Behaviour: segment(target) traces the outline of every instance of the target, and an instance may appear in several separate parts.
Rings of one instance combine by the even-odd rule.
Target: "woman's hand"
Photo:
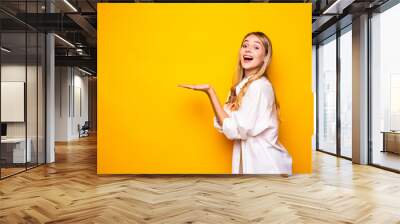
[[[233,104],[234,103],[226,103],[226,108],[229,108],[227,109],[232,110]]]
[[[217,118],[218,123],[221,125],[222,125],[223,120],[228,117],[228,115],[224,110],[220,103],[215,91],[210,84],[200,84],[196,85],[186,84],[181,84],[177,86],[179,87],[186,88],[194,90],[201,91],[205,92],[208,96],[212,105],[214,112]]]
[[[187,84],[181,84],[177,86],[180,87],[194,90],[201,91],[208,93],[209,93],[209,92],[212,88],[210,84],[199,84],[195,85]]]

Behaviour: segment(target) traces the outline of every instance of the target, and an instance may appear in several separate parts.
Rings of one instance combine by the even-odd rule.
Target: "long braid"
[[[234,111],[238,110],[241,104],[241,100],[247,91],[251,83],[260,77],[253,76],[249,78],[245,84],[244,84],[239,93],[232,103],[231,110]]]
[[[243,86],[240,91],[237,97],[236,95],[236,91],[232,90],[234,91],[231,90],[231,93],[228,102],[232,102],[231,105],[230,109],[231,111],[235,111],[239,109],[240,107],[242,97],[244,96],[249,87],[252,82],[262,77],[261,75],[260,77],[256,78],[251,77]],[[275,94],[274,95],[274,101],[273,103],[278,114],[278,120],[281,121],[279,114],[280,114],[280,107]],[[272,89],[274,88],[271,85]],[[276,92],[274,91],[273,91],[274,93]],[[232,100],[231,98],[232,96]]]

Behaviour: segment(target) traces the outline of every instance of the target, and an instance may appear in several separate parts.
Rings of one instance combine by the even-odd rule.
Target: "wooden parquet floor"
[[[369,166],[354,165],[349,161],[318,152],[314,153],[314,172],[310,175],[295,175],[287,178],[279,176],[179,175],[120,175],[100,176],[96,174],[96,137],[91,137],[66,144],[56,144],[56,163],[39,167],[24,173],[0,181],[0,223],[372,223],[400,223],[400,175]]]

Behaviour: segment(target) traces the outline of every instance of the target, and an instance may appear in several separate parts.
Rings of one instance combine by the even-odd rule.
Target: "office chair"
[[[90,134],[88,133],[90,128],[89,121],[85,121],[84,125],[80,127],[80,125],[78,125],[79,133],[79,138],[82,137],[86,137]]]

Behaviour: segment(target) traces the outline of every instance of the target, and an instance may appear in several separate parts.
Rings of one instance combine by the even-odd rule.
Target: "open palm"
[[[208,84],[199,84],[195,85],[189,84],[181,84],[177,86],[180,87],[194,90],[203,91],[208,91],[210,89],[210,85]]]

